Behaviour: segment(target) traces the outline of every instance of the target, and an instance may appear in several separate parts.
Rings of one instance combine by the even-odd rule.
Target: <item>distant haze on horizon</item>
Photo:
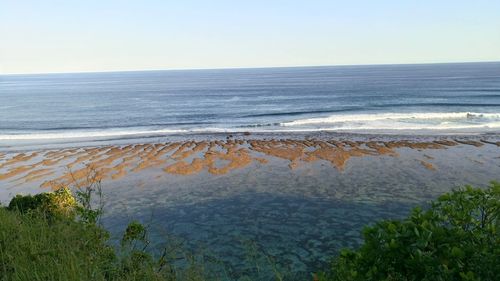
[[[500,1],[386,1],[277,1],[194,1],[136,1],[116,0],[102,1],[92,0],[82,1],[28,0],[24,1],[0,0],[0,74],[178,69],[233,68],[290,66],[422,63],[500,61]]]

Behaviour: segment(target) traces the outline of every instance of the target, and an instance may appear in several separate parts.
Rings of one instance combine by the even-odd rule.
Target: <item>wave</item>
[[[265,117],[282,116],[286,116],[303,115],[307,114],[324,113],[331,113],[349,111],[354,110],[351,108],[347,108],[349,109],[329,110],[317,110],[297,111],[277,112],[271,113],[251,114],[242,116],[243,118],[252,117]]]
[[[77,139],[100,138],[126,137],[133,136],[139,136],[156,135],[167,134],[184,133],[188,132],[187,130],[177,129],[161,129],[159,130],[118,130],[96,131],[67,131],[48,133],[15,134],[4,134],[0,135],[0,140],[8,140],[6,141],[15,140],[46,140],[69,139]]]
[[[459,119],[466,120],[471,120],[480,118],[483,119],[500,119],[500,113],[482,113],[460,112],[454,112],[450,113],[389,113],[367,114],[334,115],[327,117],[322,117],[305,119],[301,119],[289,122],[280,123],[281,126],[297,126],[321,124],[353,122],[368,121],[391,120],[407,121],[430,120],[448,120],[450,119],[455,120]]]
[[[432,107],[489,107],[493,108],[500,107],[500,104],[484,103],[460,103],[438,102],[426,103],[422,102],[420,103],[406,104],[392,103],[377,105],[351,106],[338,109],[309,110],[299,111],[274,112],[266,113],[255,114],[241,115],[242,118],[264,117],[285,116],[305,115],[329,113],[334,114],[334,113],[351,112],[363,110],[364,111],[381,110],[388,108],[399,108]]]
[[[495,123],[483,124],[472,124],[468,125],[450,124],[426,125],[421,125],[413,124],[400,126],[389,125],[383,126],[385,125],[369,126],[371,125],[363,126],[342,127],[336,128],[329,128],[331,129],[324,128],[319,130],[349,131],[370,131],[374,130],[383,131],[415,131],[420,130],[439,131],[446,132],[452,130],[454,131],[459,130],[469,131],[474,130],[482,131],[490,129],[500,129],[500,122],[493,122]]]
[[[66,130],[48,131],[44,130],[18,133],[6,133],[0,134],[0,141],[34,141],[83,140],[94,140],[149,137],[186,134],[235,133],[251,132],[258,133],[268,133],[272,132],[281,133],[328,131],[354,132],[359,131],[400,131],[424,130],[444,132],[449,131],[485,132],[500,129],[500,113],[454,112],[445,113],[441,112],[426,113],[418,112],[407,113],[339,114],[329,116],[295,120],[289,122],[253,124],[243,124],[232,127],[203,127],[199,124],[195,127],[171,128],[122,128],[87,130]]]
[[[475,131],[479,132],[483,131],[496,130],[500,127],[500,113],[451,112],[446,113],[440,112],[426,113],[414,112],[412,113],[386,113],[364,114],[352,114],[334,115],[326,117],[303,119],[280,123],[280,126],[290,128],[315,128],[324,130],[347,131],[360,131],[375,130],[379,131],[426,130],[436,131],[439,130],[444,132],[452,130]]]
[[[148,123],[147,125],[141,126],[137,124],[127,125],[120,124],[119,128],[107,125],[77,126],[54,126],[52,127],[48,126],[41,128],[28,128],[25,130],[48,131],[71,131],[84,130],[82,131],[98,130],[102,131],[107,130],[115,130],[119,129],[123,130],[128,129],[136,129],[142,127],[163,127],[199,125],[206,125],[213,124],[213,122],[205,121],[198,121],[196,122],[176,122],[154,123]],[[0,125],[0,130],[13,131],[20,129],[12,126],[4,126]]]
[[[132,131],[118,131],[72,132],[44,133],[20,134],[0,134],[0,141],[20,141],[47,142],[65,140],[77,141],[78,140],[103,140],[120,139],[137,138],[173,135],[180,134],[207,134],[230,133],[241,133],[250,132],[255,133],[284,132],[308,132],[321,131],[323,130],[311,129],[282,129],[278,126],[275,126],[269,129],[261,129],[248,127],[234,128],[205,128],[183,129],[174,130],[170,129],[166,130],[154,130]]]
[[[456,88],[452,88],[450,89],[432,89],[432,91],[441,92],[454,92],[452,93],[461,92],[495,92],[500,93],[500,88],[462,88],[464,89]],[[476,95],[471,96],[474,97],[476,97]]]

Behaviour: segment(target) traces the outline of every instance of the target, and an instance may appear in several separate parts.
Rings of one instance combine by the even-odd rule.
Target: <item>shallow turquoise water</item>
[[[162,246],[166,236],[174,236],[183,240],[184,248],[213,257],[217,257],[225,269],[224,277],[228,279],[249,275],[253,280],[267,280],[271,277],[274,263],[280,271],[289,272],[288,280],[303,280],[313,272],[322,268],[342,247],[359,247],[362,227],[383,218],[400,218],[406,216],[412,207],[424,204],[455,187],[467,184],[485,186],[490,180],[499,179],[500,165],[500,148],[490,144],[478,148],[468,145],[461,145],[443,150],[430,150],[398,149],[400,157],[382,156],[370,156],[350,159],[344,171],[339,171],[326,162],[319,161],[302,165],[291,171],[286,160],[272,159],[267,165],[257,164],[219,176],[210,175],[206,172],[190,176],[167,175],[160,178],[155,177],[155,171],[149,171],[150,175],[132,175],[126,180],[105,184],[108,202],[104,224],[116,234],[122,231],[128,220],[137,219],[152,225],[152,240],[156,246]],[[436,167],[436,171],[427,170],[419,160],[429,161]],[[251,257],[255,248],[261,253],[256,257]],[[256,263],[260,264],[260,271],[256,271]]]

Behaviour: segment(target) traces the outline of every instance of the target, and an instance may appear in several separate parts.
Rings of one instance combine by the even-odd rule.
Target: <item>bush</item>
[[[33,196],[31,195],[16,195],[10,202],[7,208],[10,210],[16,210],[25,214],[29,213],[32,214],[41,214],[51,219],[58,218],[71,218],[75,216],[78,205],[76,200],[69,188],[63,187],[54,192],[41,193]]]
[[[323,280],[482,280],[497,280],[500,275],[500,236],[499,232],[500,214],[500,184],[493,181],[487,190],[473,188],[469,186],[443,195],[434,202],[428,210],[423,211],[419,208],[415,208],[409,217],[401,221],[393,220],[381,221],[370,227],[366,227],[363,232],[365,242],[358,251],[343,250],[338,258],[333,261],[330,270],[318,275],[318,279]]]

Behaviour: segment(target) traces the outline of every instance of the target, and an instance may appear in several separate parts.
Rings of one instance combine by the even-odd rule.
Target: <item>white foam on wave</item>
[[[335,128],[324,128],[324,130],[349,131],[367,131],[371,130],[396,131],[424,130],[437,131],[442,131],[444,132],[454,130],[467,130],[465,131],[475,130],[479,131],[491,129],[500,129],[500,122],[493,122],[486,124],[452,125],[447,124],[427,125],[402,125],[394,126],[394,124],[385,124],[387,125],[379,124],[376,126],[371,125],[363,126],[347,126]]]
[[[338,115],[334,115],[326,117],[322,117],[305,119],[301,119],[289,122],[280,123],[281,126],[294,126],[317,125],[324,124],[347,123],[368,123],[376,121],[393,121],[411,123],[415,123],[421,121],[430,121],[432,120],[445,122],[452,121],[458,122],[463,121],[472,121],[482,119],[500,120],[500,113],[484,113],[462,112],[453,112],[449,113],[386,113],[364,114]]]
[[[116,130],[102,131],[74,131],[43,133],[21,134],[6,134],[0,135],[0,140],[39,140],[76,139],[99,138],[122,137],[132,136],[151,135],[183,133],[187,132],[187,130],[159,129],[161,130],[138,130],[120,131]]]
[[[417,112],[413,113],[388,113],[332,115],[332,116],[296,120],[288,122],[280,123],[280,126],[287,128],[301,128],[308,129],[315,128],[320,131],[335,131],[352,132],[367,131],[388,132],[395,131],[399,132],[406,131],[410,133],[419,131],[440,132],[444,133],[451,132],[472,132],[476,133],[496,131],[500,130],[500,113],[453,112],[445,113],[440,112],[428,113]]]
[[[7,134],[0,134],[0,141],[26,141],[49,140],[80,139],[91,139],[114,138],[134,137],[155,136],[178,134],[199,133],[215,133],[238,132],[244,132],[249,130],[243,129],[220,128],[214,127],[208,127],[206,128],[178,129],[133,130],[118,130],[114,129],[97,131],[67,131],[43,133]]]
[[[437,132],[457,131],[472,132],[496,131],[500,129],[500,113],[451,112],[453,113],[389,113],[338,115],[297,120],[264,127],[257,126],[252,128],[246,127],[231,128],[227,127],[204,127],[177,129],[160,129],[144,128],[114,129],[94,131],[63,131],[39,132],[15,134],[0,134],[0,141],[40,141],[90,139],[133,138],[179,134],[230,133],[246,132],[263,133],[275,132],[281,133],[331,131],[355,132],[360,131],[399,131],[418,131],[425,130]]]

